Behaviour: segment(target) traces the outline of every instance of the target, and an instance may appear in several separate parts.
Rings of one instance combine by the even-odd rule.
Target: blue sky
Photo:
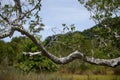
[[[52,32],[53,28],[56,33],[57,35],[57,33],[61,33],[62,29],[62,24],[65,23],[68,25],[75,24],[76,28],[76,30],[82,31],[91,27],[94,26],[95,23],[90,19],[90,15],[88,11],[86,10],[87,9],[82,6],[84,5],[79,4],[78,0],[42,0],[42,6],[41,10],[40,15],[42,19],[42,22],[45,24],[44,31],[43,30],[40,34],[42,35],[42,39],[44,39],[48,36],[55,34],[53,31]],[[11,40],[7,38],[6,40],[10,41],[8,40]],[[18,35],[16,32],[15,36]]]
[[[90,18],[90,15],[88,11],[86,10],[87,9],[82,6],[84,5],[78,4],[80,3],[76,0],[42,0],[42,7],[40,15],[41,15],[42,20],[45,25],[45,28],[43,32],[42,33],[44,39],[47,36],[54,34],[51,30],[52,28],[56,27],[61,30],[62,29],[62,25],[60,24],[65,23],[68,25],[73,24],[75,24],[76,28],[76,30],[82,31],[91,27],[95,24],[94,23]],[[59,33],[60,33],[60,31],[56,29],[56,32]]]

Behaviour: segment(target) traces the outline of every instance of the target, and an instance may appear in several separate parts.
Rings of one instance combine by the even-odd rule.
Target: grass
[[[9,71],[1,71],[0,74],[0,80],[120,80],[120,76],[118,75],[119,76],[115,75],[94,75],[90,74],[86,75],[70,74],[60,73],[57,72],[53,73],[38,73],[40,74],[32,73],[26,74],[20,73],[13,71],[15,72]]]
[[[73,80],[120,80],[120,77],[115,75],[74,75],[74,76]]]

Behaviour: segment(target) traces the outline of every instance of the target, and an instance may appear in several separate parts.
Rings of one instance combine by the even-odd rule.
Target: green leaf
[[[9,5],[6,4],[4,7],[5,8],[9,8]]]

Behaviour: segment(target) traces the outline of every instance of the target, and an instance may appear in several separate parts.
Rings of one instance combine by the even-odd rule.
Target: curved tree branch
[[[58,64],[65,64],[70,62],[74,60],[75,59],[81,59],[86,62],[91,64],[102,65],[111,67],[115,67],[119,65],[120,65],[120,57],[112,59],[98,59],[91,57],[93,58],[84,55],[84,54],[78,51],[77,51],[70,53],[71,54],[66,57],[59,58],[55,56],[46,50],[46,49],[42,44],[42,42],[38,40],[38,39],[33,36],[35,35],[32,35],[28,32],[23,29],[22,29],[18,27],[14,27],[14,29],[22,33],[23,34],[24,34],[28,37],[38,46],[41,51],[41,55],[43,55],[47,57],[53,61],[54,62]],[[32,54],[31,52],[32,55],[36,53],[34,53]]]
[[[71,54],[65,57],[60,58],[56,57],[55,56],[51,54],[51,60],[56,63],[59,64],[65,64],[70,62],[76,59],[80,59],[88,63],[98,65],[107,66],[111,67],[115,67],[119,65],[120,65],[120,57],[113,59],[94,59],[96,58],[86,56],[82,53],[78,51],[74,51],[76,52],[69,53]],[[33,52],[35,53],[29,52],[25,52],[22,54],[27,55],[31,55],[29,56],[37,55],[41,55],[41,52]]]
[[[46,49],[42,44],[42,42],[35,37],[33,37],[35,36],[31,34],[25,30],[21,27],[13,27],[13,29],[27,36],[28,37],[37,45],[41,52],[33,53],[29,52],[29,53],[24,52],[24,54],[30,54],[31,56],[40,54],[47,57],[53,61],[54,63],[61,64],[65,64],[70,62],[76,59],[80,59],[86,62],[91,64],[100,65],[112,67],[116,67],[116,66],[120,65],[120,57],[112,59],[98,59],[91,57],[89,57],[78,51],[73,52],[68,55],[69,56],[63,57],[61,58],[57,57],[46,50]],[[11,35],[9,34],[11,33],[7,34],[7,35]]]

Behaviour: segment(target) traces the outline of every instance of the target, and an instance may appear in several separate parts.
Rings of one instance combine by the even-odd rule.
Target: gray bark
[[[120,57],[112,59],[94,59],[96,58],[86,56],[82,53],[78,51],[74,51],[76,52],[69,53],[71,54],[65,57],[59,58],[49,53],[47,53],[52,61],[58,64],[65,64],[70,62],[76,59],[79,59],[91,64],[100,65],[104,66],[115,67],[119,65],[120,65]],[[32,52],[27,53],[29,52],[24,52],[24,54],[29,54],[31,56],[35,55],[39,55],[42,53],[38,52],[30,53]]]

